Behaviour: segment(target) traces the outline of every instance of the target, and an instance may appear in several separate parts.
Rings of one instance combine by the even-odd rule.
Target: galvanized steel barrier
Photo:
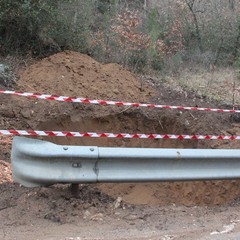
[[[240,150],[202,149],[163,149],[141,148],[110,148],[90,146],[63,146],[54,144],[49,142],[21,137],[15,137],[13,141],[12,156],[12,164],[14,180],[27,187],[46,186],[57,183],[82,183],[105,182],[139,182],[189,180],[233,179],[240,178]]]

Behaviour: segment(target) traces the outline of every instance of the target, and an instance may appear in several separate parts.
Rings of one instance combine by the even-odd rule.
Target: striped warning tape
[[[65,96],[61,96],[42,94],[24,92],[20,92],[5,90],[0,90],[0,93],[27,97],[37,99],[41,99],[55,101],[69,102],[76,103],[94,104],[103,105],[127,106],[136,107],[142,107],[153,108],[182,110],[199,111],[217,112],[220,113],[240,113],[240,110],[219,109],[213,108],[190,107],[178,106],[163,105],[153,104],[142,103],[120,102],[116,101],[100,100],[93,100],[86,98],[69,97]]]
[[[86,132],[82,132],[60,131],[41,131],[27,130],[29,131],[23,130],[0,130],[0,135],[22,136],[38,136],[59,137],[81,137],[102,138],[118,138],[139,139],[167,139],[188,140],[240,140],[240,136],[226,136],[222,135],[218,136],[212,135],[186,135],[164,134],[139,134],[117,133],[119,134],[111,133],[104,133]]]

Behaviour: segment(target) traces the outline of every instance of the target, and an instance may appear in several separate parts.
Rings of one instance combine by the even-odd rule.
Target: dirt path
[[[57,240],[102,239],[106,240],[117,239],[150,239],[155,240],[164,239],[238,239],[240,231],[239,205],[238,201],[229,206],[219,206],[213,207],[201,206],[190,207],[170,205],[165,207],[123,204],[117,207],[116,200],[107,198],[101,194],[96,195],[96,190],[93,189],[94,193],[90,203],[86,204],[86,199],[83,200],[67,197],[67,190],[62,186],[56,186],[51,189],[43,189],[35,191],[30,191],[22,188],[17,191],[22,193],[20,194],[13,193],[10,185],[5,186],[11,193],[12,197],[9,203],[9,207],[1,210],[1,220],[0,235],[1,239],[22,239]],[[66,203],[71,207],[65,207]],[[61,200],[61,206],[58,205]]]

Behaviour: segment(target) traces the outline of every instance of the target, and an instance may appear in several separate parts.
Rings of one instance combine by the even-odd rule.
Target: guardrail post
[[[73,183],[72,185],[71,183],[70,190],[71,188],[71,193],[73,197],[78,198],[79,194],[79,184]]]

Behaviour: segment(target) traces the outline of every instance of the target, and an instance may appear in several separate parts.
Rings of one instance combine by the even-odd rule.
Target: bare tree
[[[144,4],[143,7],[146,12],[147,10],[147,0],[144,0]]]
[[[234,44],[233,55],[232,53],[233,57],[233,61],[234,63],[237,59],[239,52],[240,38],[240,23],[239,23],[237,31],[237,36]]]
[[[233,11],[235,10],[235,0],[228,0],[229,4],[229,8]]]
[[[197,17],[197,12],[199,11],[195,11],[194,7],[195,3],[195,0],[185,0],[186,3],[188,7],[193,18],[193,22],[195,27],[195,35],[198,42],[198,45],[201,52],[203,52],[203,48],[201,35],[200,31],[199,24]]]

